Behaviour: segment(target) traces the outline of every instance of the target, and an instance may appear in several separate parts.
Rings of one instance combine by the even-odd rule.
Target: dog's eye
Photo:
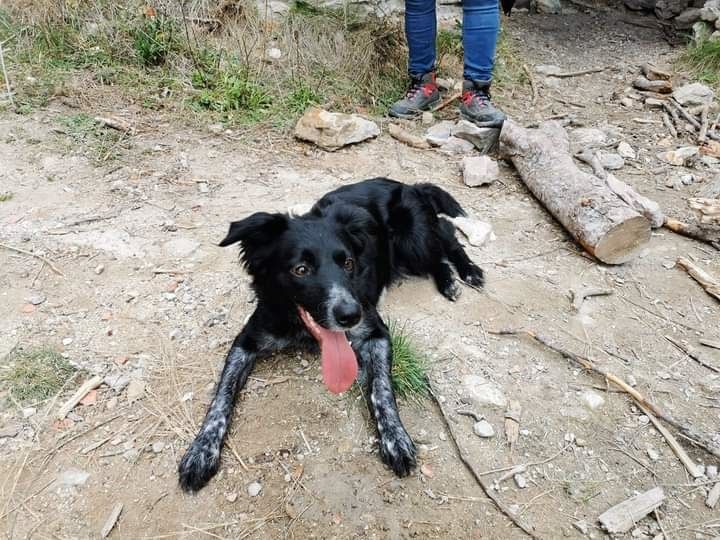
[[[346,258],[344,265],[344,269],[348,272],[352,272],[354,269],[354,260],[350,258],[348,258],[347,260]]]
[[[301,264],[296,266],[292,269],[292,273],[297,276],[299,277],[303,277],[307,275],[309,272],[309,268],[305,265]]]

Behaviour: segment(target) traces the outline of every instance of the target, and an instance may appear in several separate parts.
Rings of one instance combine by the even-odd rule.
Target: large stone
[[[467,154],[473,151],[474,147],[472,143],[464,139],[454,136],[450,136],[446,142],[438,150],[448,155]]]
[[[699,106],[711,104],[714,98],[714,91],[705,85],[700,83],[690,83],[682,86],[673,91],[673,95],[674,99],[684,106]]]
[[[610,170],[618,170],[622,168],[625,164],[623,157],[616,153],[601,151],[597,153],[601,163],[605,169]]]
[[[499,168],[497,162],[487,156],[470,156],[463,158],[462,164],[463,180],[465,184],[470,187],[476,187],[491,184],[496,181],[499,175]]]
[[[452,134],[452,131],[455,125],[454,121],[445,120],[434,125],[427,129],[425,136],[425,139],[433,146],[440,147],[448,141]]]
[[[464,139],[472,143],[481,154],[486,154],[497,149],[500,132],[500,128],[496,127],[480,127],[466,120],[460,120],[453,129],[452,135],[459,138]]]
[[[495,236],[492,229],[492,224],[468,217],[458,216],[449,220],[464,234],[468,241],[472,246],[479,247],[483,245],[487,240],[494,240]]]
[[[313,106],[299,120],[295,128],[295,136],[300,139],[312,142],[324,150],[335,151],[345,146],[376,137],[381,133],[377,124],[360,116],[340,113],[332,113]]]
[[[657,0],[654,11],[657,17],[661,19],[672,19],[681,13],[687,8],[689,3],[688,0]]]
[[[492,407],[505,408],[507,405],[507,399],[502,390],[497,384],[481,376],[475,375],[466,375],[463,380],[463,397],[470,402],[479,407],[491,406]]]
[[[696,22],[700,20],[701,16],[701,9],[697,8],[690,8],[685,10],[679,15],[674,19],[675,28],[681,30],[686,30],[691,29]]]
[[[700,10],[700,18],[705,21],[712,22],[716,21],[720,16],[720,0],[708,0]]]
[[[534,0],[530,2],[538,13],[551,14],[560,14],[562,11],[562,6],[560,0]]]

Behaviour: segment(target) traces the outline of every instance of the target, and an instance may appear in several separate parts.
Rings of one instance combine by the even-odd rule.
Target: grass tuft
[[[63,127],[65,132],[77,147],[82,148],[88,153],[88,156],[94,159],[98,162],[105,162],[118,156],[117,155],[118,147],[123,139],[123,135],[118,131],[106,128],[98,124],[92,116],[84,113],[80,113],[75,115],[60,117],[59,121]]]
[[[0,192],[0,202],[5,202],[10,201],[13,197],[14,196],[12,192],[6,191],[8,192]]]
[[[711,85],[717,88],[720,87],[720,41],[715,41],[706,39],[696,44],[691,44],[687,50],[679,59],[680,63],[690,71],[694,78]]]
[[[11,354],[8,360],[7,367],[0,371],[0,381],[14,399],[22,404],[35,403],[48,399],[57,394],[75,372],[75,368],[57,352],[48,348],[21,350]]]
[[[393,387],[397,395],[402,398],[418,399],[427,396],[428,392],[427,380],[428,358],[418,349],[404,325],[400,326],[397,322],[392,322],[389,327],[393,354],[393,363],[391,375]]]

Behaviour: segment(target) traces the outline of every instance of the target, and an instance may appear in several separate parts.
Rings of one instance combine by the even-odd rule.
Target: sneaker
[[[440,96],[437,85],[435,81],[435,74],[431,72],[419,78],[412,78],[410,85],[406,93],[404,98],[394,103],[389,109],[389,115],[393,117],[402,118],[411,118],[415,117],[424,111],[429,110],[439,102]]]
[[[462,103],[459,108],[461,116],[470,121],[482,127],[490,127],[501,126],[506,118],[505,114],[494,106],[491,102],[489,83],[477,81],[464,80],[463,84]]]

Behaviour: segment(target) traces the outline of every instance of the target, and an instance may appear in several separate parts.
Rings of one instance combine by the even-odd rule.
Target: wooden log
[[[388,131],[391,136],[397,140],[412,147],[420,149],[429,149],[430,145],[424,138],[413,134],[407,131],[397,124],[388,124]]]
[[[630,206],[648,219],[652,228],[657,228],[662,227],[665,221],[665,216],[658,203],[636,192],[632,187],[620,180],[612,174],[608,174],[606,180],[607,185],[616,195]]]
[[[720,301],[720,283],[712,276],[704,270],[687,259],[681,257],[677,259],[677,264],[687,271],[688,274],[699,283],[708,294]]]
[[[604,181],[593,175],[580,170],[575,164],[572,157],[567,133],[559,123],[554,121],[543,122],[537,129],[526,129],[507,119],[499,136],[505,152],[515,166],[525,184],[547,209],[573,236],[587,251],[601,261],[610,264],[621,264],[633,258],[639,250],[650,238],[650,224],[647,219],[634,210],[614,194]]]
[[[707,243],[720,251],[720,228],[716,227],[701,226],[687,223],[669,217],[665,219],[664,227],[678,234],[703,242]]]
[[[633,86],[638,89],[653,92],[667,94],[672,93],[672,85],[671,81],[665,80],[649,80],[644,77],[639,77],[633,82]]]
[[[628,531],[635,526],[637,522],[659,507],[663,502],[665,498],[664,491],[660,486],[626,500],[601,514],[598,519],[607,532],[611,534],[620,534]]]

